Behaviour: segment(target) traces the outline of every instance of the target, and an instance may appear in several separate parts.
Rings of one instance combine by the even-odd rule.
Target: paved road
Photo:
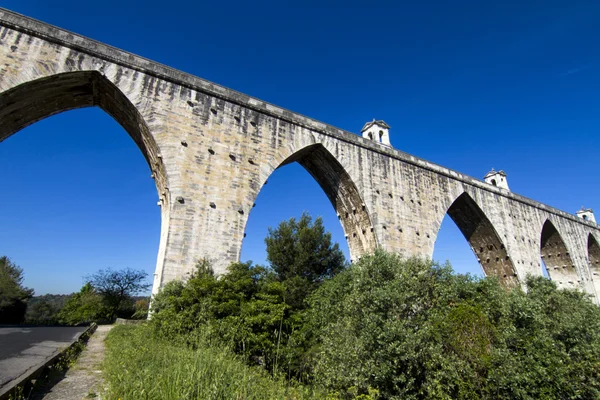
[[[66,347],[76,340],[81,333],[87,329],[87,327],[0,327],[0,393],[3,387],[29,370],[38,366],[55,354],[55,352]]]

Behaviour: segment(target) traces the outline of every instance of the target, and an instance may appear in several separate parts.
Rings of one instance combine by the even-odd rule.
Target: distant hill
[[[72,295],[72,294],[65,295],[61,294],[46,294],[39,296],[35,296],[27,301],[28,309],[35,305],[35,304],[45,302],[57,310],[60,310]]]
[[[56,314],[63,308],[65,304],[72,295],[46,294],[47,295],[35,296],[27,301],[27,309],[25,317],[26,324],[53,324],[57,323],[56,318]]]

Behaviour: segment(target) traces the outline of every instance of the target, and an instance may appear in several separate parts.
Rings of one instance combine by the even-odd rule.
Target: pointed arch
[[[146,160],[154,178],[161,204],[161,229],[153,294],[157,291],[160,284],[167,244],[170,218],[168,186],[166,170],[161,158],[159,148],[143,117],[122,91],[98,71],[76,71],[57,74],[23,83],[0,93],[0,143],[20,130],[34,123],[50,116],[74,109],[97,106],[103,110],[119,123],[134,141]]]
[[[597,240],[591,232],[588,236],[588,257],[591,275],[596,293],[600,296],[600,245]]]
[[[23,83],[0,94],[0,142],[22,129],[38,121],[53,115],[66,111],[79,108],[97,106],[113,117],[129,134],[143,154],[154,176],[160,198],[164,196],[167,186],[165,168],[159,156],[159,149],[146,123],[136,108],[120,90],[104,76],[96,71],[77,71],[57,74]]]
[[[359,192],[357,187],[342,165],[322,144],[316,143],[303,148],[285,159],[278,168],[296,161],[311,175],[324,191],[335,210],[342,226],[347,240],[351,259],[356,260],[364,254],[371,253],[377,248],[377,242],[373,227],[372,220]]]
[[[505,246],[490,221],[481,209],[467,192],[463,192],[460,196],[457,197],[447,211],[447,213],[451,218],[469,243],[483,270],[486,276],[496,276],[505,287],[512,287],[517,285],[518,281],[514,265],[507,252]]]
[[[558,286],[572,285],[577,284],[579,279],[572,259],[564,241],[553,223],[548,218],[542,227],[540,243],[540,249],[541,257],[547,269],[550,279],[557,282]]]

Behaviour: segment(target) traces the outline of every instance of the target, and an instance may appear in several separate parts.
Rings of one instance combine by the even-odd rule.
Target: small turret
[[[510,190],[507,181],[506,177],[506,173],[502,170],[496,171],[492,167],[491,171],[486,174],[484,178],[485,182],[494,186],[508,190]]]
[[[578,212],[577,210],[576,215],[584,220],[596,223],[595,217],[592,209],[586,209],[583,206]]]
[[[386,124],[383,120],[378,120],[372,119],[374,120],[365,124],[361,131],[363,137],[385,145],[391,147],[389,132],[390,126]]]

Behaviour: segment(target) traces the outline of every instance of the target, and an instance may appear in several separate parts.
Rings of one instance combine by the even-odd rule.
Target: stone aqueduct
[[[247,219],[259,192],[275,169],[287,163],[298,162],[311,174],[324,190],[338,214],[347,238],[351,256],[355,258],[378,247],[407,255],[431,256],[442,218],[449,214],[470,243],[486,274],[499,276],[506,285],[513,285],[529,274],[540,275],[542,256],[550,276],[562,287],[576,287],[595,295],[600,293],[600,229],[596,224],[394,149],[151,61],[0,8],[0,141],[41,119],[70,109],[99,106],[124,127],[146,158],[157,188],[163,218],[154,285],[155,291],[168,281],[183,278],[200,258],[210,257],[217,272],[223,272],[228,264],[239,259]]]

